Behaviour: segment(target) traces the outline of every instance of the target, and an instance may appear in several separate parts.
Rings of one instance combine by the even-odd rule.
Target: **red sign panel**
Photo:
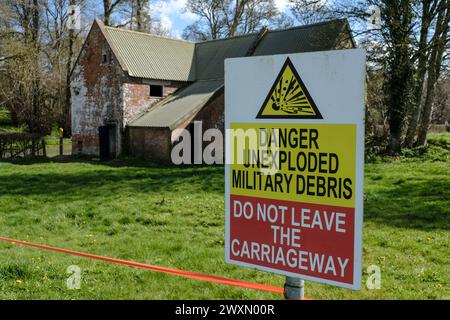
[[[230,244],[229,251],[230,259],[293,273],[300,273],[311,276],[351,284],[353,280],[354,209],[350,208],[327,206],[286,201],[282,201],[230,195],[230,238],[233,239]]]

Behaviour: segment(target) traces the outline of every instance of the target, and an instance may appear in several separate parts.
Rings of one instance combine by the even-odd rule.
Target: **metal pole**
[[[63,139],[64,138],[60,137],[59,148],[59,153],[61,157],[63,154]]]
[[[304,280],[303,280],[299,278],[290,277],[286,277],[286,280],[284,288],[284,295],[285,299],[292,300],[303,300],[304,298]]]

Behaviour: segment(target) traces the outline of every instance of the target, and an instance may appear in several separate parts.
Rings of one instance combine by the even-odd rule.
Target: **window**
[[[153,97],[163,97],[163,86],[161,85],[150,85],[150,96]]]
[[[110,56],[110,54],[107,49],[104,48],[102,51],[102,64],[109,64],[111,59]]]

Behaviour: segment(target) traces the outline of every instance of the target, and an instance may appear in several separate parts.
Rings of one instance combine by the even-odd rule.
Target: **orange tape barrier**
[[[86,253],[79,252],[65,249],[18,240],[4,237],[0,237],[0,240],[22,245],[29,246],[51,251],[59,252],[82,257],[123,265],[169,274],[209,282],[234,286],[238,287],[283,294],[285,289],[279,287],[261,284],[251,282],[204,274],[157,266],[129,261],[120,259],[112,258]]]

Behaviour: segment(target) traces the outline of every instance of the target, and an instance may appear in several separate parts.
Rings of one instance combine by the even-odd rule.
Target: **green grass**
[[[10,115],[9,111],[4,108],[0,106],[0,133],[20,133],[25,131],[27,127],[23,126],[19,126],[19,127],[13,125]]]
[[[54,146],[59,146],[60,142],[60,137],[59,128],[56,124],[52,129],[50,133],[50,134],[45,137],[46,145],[50,145],[51,146],[56,145]],[[64,138],[63,141],[64,145],[71,144],[71,139],[69,138]]]
[[[0,106],[0,125],[6,124],[10,124],[11,121],[11,117],[9,111],[4,107]]]
[[[447,133],[432,133],[428,134],[427,140],[429,144],[437,146],[439,146],[448,150],[450,150],[450,132],[445,132]]]
[[[9,111],[4,108],[0,107],[0,133],[23,133],[28,131],[26,125],[17,126],[13,125]],[[45,137],[47,157],[52,157],[59,156],[59,145],[60,141],[59,136],[58,126],[54,126],[50,134]],[[65,155],[72,155],[72,142],[70,138],[64,138],[63,142],[64,146],[63,151]]]
[[[107,164],[87,162],[73,162],[59,163],[46,160],[35,160],[16,163],[0,163],[0,235],[14,238],[123,259],[281,286],[285,280],[281,276],[230,265],[224,263],[224,179],[222,167],[186,168],[154,167],[134,162],[118,161]],[[450,299],[449,284],[450,170],[449,159],[409,158],[366,164],[363,268],[363,289],[358,292],[307,282],[306,296],[316,299]],[[96,261],[0,242],[0,299],[282,299],[280,295],[214,284]],[[369,290],[364,286],[367,278],[366,267],[374,264],[382,268],[381,290]],[[78,265],[82,271],[82,285],[80,290],[67,290],[66,285],[66,268],[71,265]]]

